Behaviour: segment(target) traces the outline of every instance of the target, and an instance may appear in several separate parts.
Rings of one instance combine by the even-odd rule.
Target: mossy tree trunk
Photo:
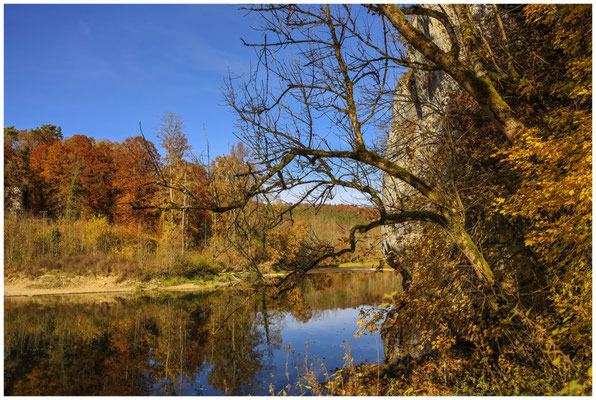
[[[475,72],[473,67],[459,58],[459,47],[457,43],[453,43],[454,47],[451,51],[443,51],[440,47],[427,37],[409,21],[403,11],[397,6],[393,4],[381,4],[374,9],[384,15],[407,41],[413,47],[441,70],[448,74],[482,106],[498,129],[511,142],[515,142],[518,133],[523,126],[516,116],[511,108],[498,92],[489,77],[484,74],[479,74]],[[468,24],[467,28],[464,20],[464,44],[469,47],[474,45],[472,28]],[[469,10],[463,8],[468,6],[459,6],[461,15],[469,14]],[[479,48],[472,48],[469,53],[478,54]],[[442,15],[447,18],[443,13],[435,12]]]
[[[468,260],[478,276],[488,288],[492,288],[494,285],[494,274],[484,256],[474,241],[464,228],[463,224],[456,223],[447,227],[448,232],[453,241]]]

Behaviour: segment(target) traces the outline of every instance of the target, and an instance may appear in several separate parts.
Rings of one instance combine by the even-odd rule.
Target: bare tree
[[[303,187],[304,198],[313,203],[324,202],[337,187],[351,188],[365,195],[370,203],[378,209],[379,217],[368,223],[352,227],[348,240],[349,246],[320,255],[313,263],[329,257],[334,257],[355,250],[358,236],[380,226],[416,222],[437,224],[447,232],[469,261],[479,278],[490,288],[494,282],[493,272],[465,228],[465,210],[456,190],[448,185],[444,176],[421,176],[401,165],[388,156],[384,138],[379,136],[390,117],[395,84],[404,67],[426,67],[418,63],[409,61],[400,42],[391,36],[392,28],[385,20],[360,8],[348,6],[316,6],[272,5],[250,9],[262,16],[265,39],[262,43],[246,43],[258,49],[259,63],[249,76],[262,78],[245,82],[230,78],[225,99],[238,115],[241,139],[253,150],[260,169],[264,171],[276,171],[269,180],[272,190],[282,192],[291,187]],[[385,173],[412,188],[416,195],[406,204],[389,207],[382,194],[382,177]]]
[[[228,195],[217,193],[209,199],[200,199],[188,192],[195,202],[191,205],[171,205],[168,209],[204,209],[219,213],[241,209],[255,199],[264,200],[289,192],[298,193],[297,200],[279,211],[280,218],[301,203],[322,204],[340,187],[353,190],[363,195],[378,212],[377,219],[351,227],[346,248],[315,248],[307,261],[289,277],[303,274],[324,260],[354,251],[360,236],[378,227],[412,223],[435,224],[445,231],[468,261],[484,288],[497,295],[487,296],[490,308],[498,313],[507,308],[500,306],[502,293],[491,268],[466,228],[466,210],[451,172],[456,135],[438,125],[428,133],[442,151],[423,154],[420,160],[427,168],[411,168],[402,161],[414,143],[406,139],[386,146],[398,81],[406,68],[446,72],[481,106],[509,141],[514,141],[522,125],[486,75],[478,46],[482,40],[466,7],[455,6],[449,13],[441,9],[382,5],[376,7],[268,5],[248,8],[262,17],[264,42],[245,44],[256,49],[259,61],[246,80],[230,77],[224,98],[237,114],[240,139],[251,149],[252,159],[243,170],[231,175]],[[437,20],[444,25],[451,42],[451,50],[444,51],[413,26],[405,14],[420,15]],[[412,190],[406,197],[390,200],[383,193],[383,177],[398,181]],[[536,325],[516,303],[508,310],[527,327]],[[427,59],[422,61],[410,59],[404,43],[418,50]],[[172,185],[161,174],[160,184],[187,193],[185,186]],[[550,349],[557,347],[546,332],[539,336]],[[456,30],[451,19],[454,15],[461,20]],[[250,215],[244,212],[241,223],[250,222]],[[463,48],[465,61],[458,56]],[[419,125],[404,129],[419,130]],[[415,98],[402,99],[416,103]]]
[[[322,254],[311,264],[355,250],[358,235],[377,227],[414,222],[433,223],[443,227],[468,260],[482,281],[490,287],[494,280],[492,270],[465,228],[465,208],[445,169],[448,163],[427,157],[428,169],[424,173],[401,164],[399,152],[408,152],[408,142],[387,150],[382,132],[388,133],[396,83],[405,68],[445,71],[484,107],[499,129],[512,141],[522,125],[499,95],[478,62],[473,22],[467,7],[455,7],[449,12],[442,9],[419,7],[370,6],[366,8],[347,6],[312,6],[272,5],[248,9],[261,15],[265,35],[263,43],[244,43],[257,49],[258,63],[248,83],[229,77],[226,100],[239,116],[240,137],[252,150],[255,161],[237,177],[243,183],[225,201],[216,193],[210,201],[195,202],[192,206],[172,204],[169,209],[205,209],[220,212],[241,208],[256,196],[274,195],[301,188],[299,200],[319,204],[331,197],[338,186],[361,192],[379,212],[379,218],[367,224],[354,226],[348,238],[349,247]],[[451,42],[451,50],[444,51],[413,26],[405,14],[434,18],[443,24]],[[389,202],[382,192],[383,175],[411,187],[414,194],[407,201]],[[403,40],[423,54],[427,61],[412,60],[403,44]],[[192,196],[179,182],[163,179],[162,184]],[[471,59],[471,63],[460,60],[461,47]],[[442,143],[450,143],[444,132],[436,132]],[[461,29],[456,29],[450,19],[457,15]]]
[[[184,120],[178,115],[171,112],[167,112],[160,118],[161,124],[156,133],[160,140],[160,145],[165,151],[165,174],[164,178],[168,183],[169,204],[177,204],[175,196],[179,193],[174,188],[178,186],[186,186],[187,172],[187,165],[185,158],[190,149],[186,135],[183,130]],[[185,190],[181,193],[183,209],[180,224],[182,235],[182,250],[186,245],[186,211],[184,208],[187,203],[187,194]],[[170,223],[175,224],[175,209],[170,209]]]

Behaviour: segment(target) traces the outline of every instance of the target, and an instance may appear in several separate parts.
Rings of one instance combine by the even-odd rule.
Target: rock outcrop
[[[401,78],[395,91],[392,118],[392,128],[387,140],[386,149],[387,157],[421,176],[428,175],[430,162],[437,152],[440,124],[439,117],[447,110],[450,92],[457,89],[457,85],[448,75],[441,71],[429,71],[410,69]],[[420,237],[421,227],[417,222],[395,226],[387,226],[383,228],[384,239],[382,249],[390,264],[394,263],[402,251],[416,241]],[[386,174],[383,179],[383,195],[385,203],[390,210],[399,210],[403,204],[408,204],[415,194],[414,188]],[[413,21],[415,26],[444,50],[449,50],[450,46],[449,36],[441,23],[435,19],[423,16],[416,16]],[[411,51],[409,57],[413,62],[427,63],[426,59],[419,52]],[[411,269],[415,266],[400,266],[405,275],[411,275]],[[427,7],[439,7],[433,5]]]
[[[438,167],[434,160],[440,148],[441,118],[448,110],[451,94],[459,88],[455,81],[442,71],[430,71],[411,69],[402,76],[395,90],[392,120],[392,128],[387,140],[386,151],[389,158],[412,171],[418,175],[432,180],[430,166]],[[430,346],[422,345],[420,332],[412,327],[402,326],[396,321],[400,310],[396,309],[389,313],[381,331],[385,352],[385,362],[396,363],[408,357],[416,359],[430,352]],[[391,266],[401,271],[404,289],[407,290],[415,265],[398,265],[400,254],[419,239],[422,232],[422,226],[416,222],[394,226],[383,227],[384,240],[382,244],[383,252]],[[416,194],[412,188],[386,174],[383,179],[383,198],[388,209],[396,211],[410,203]],[[448,51],[451,47],[450,39],[444,26],[438,20],[424,16],[414,16],[413,24],[443,50]],[[476,19],[482,20],[493,11],[486,5],[471,6],[471,11]],[[419,52],[411,51],[408,56],[413,62],[428,63]],[[452,8],[446,7],[439,10],[446,12],[459,34],[455,16]],[[428,7],[439,9],[438,5],[424,5]]]

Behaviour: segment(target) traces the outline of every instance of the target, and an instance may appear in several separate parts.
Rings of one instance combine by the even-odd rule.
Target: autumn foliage
[[[471,53],[460,56],[475,67],[497,95],[497,101],[516,122],[515,140],[506,140],[473,91],[455,87],[447,98],[446,112],[437,117],[440,145],[432,158],[450,168],[446,184],[457,196],[459,227],[470,241],[454,241],[454,232],[426,224],[412,245],[399,254],[387,254],[386,261],[399,271],[412,270],[407,290],[391,295],[387,308],[366,314],[360,324],[365,332],[383,328],[388,362],[397,361],[386,394],[440,394],[477,395],[592,394],[592,10],[590,5],[497,5],[482,17],[488,20],[465,29]],[[136,227],[135,260],[152,251],[163,256],[167,273],[187,267],[174,256],[191,248],[209,248],[213,257],[236,255],[245,263],[234,263],[261,273],[260,267],[282,268],[299,263],[313,247],[339,247],[352,226],[378,217],[373,209],[344,206],[317,208],[296,207],[279,217],[284,204],[271,204],[257,196],[228,213],[216,214],[191,208],[212,198],[216,204],[228,204],[244,197],[255,180],[248,162],[252,153],[241,144],[204,166],[190,158],[180,119],[167,114],[160,137],[165,156],[160,158],[155,146],[141,137],[128,138],[122,143],[99,142],[80,134],[64,139],[59,127],[47,125],[31,130],[4,129],[5,201],[8,214],[26,213],[53,218],[61,228],[52,228],[44,222],[8,242],[8,247],[40,238],[37,253],[9,261],[32,261],[38,257],[70,256],[83,248],[88,252],[123,251],[111,237],[110,223]],[[488,285],[477,280],[472,259],[462,254],[462,244],[472,243],[493,275]],[[64,226],[79,228],[83,239],[67,241]],[[373,239],[362,237],[368,248],[380,247]],[[190,188],[192,195],[172,188],[180,185]],[[412,200],[403,210],[421,205]],[[314,165],[319,155],[308,160]],[[70,223],[85,218],[87,223]]]
[[[143,279],[179,276],[194,277],[196,272],[220,270],[223,262],[235,271],[264,264],[266,270],[290,268],[297,263],[315,231],[317,236],[333,243],[347,234],[352,223],[367,220],[374,216],[374,210],[350,206],[325,206],[319,211],[300,206],[292,218],[278,225],[276,214],[282,205],[262,207],[252,200],[247,207],[224,213],[215,213],[194,207],[212,203],[227,204],[242,198],[253,182],[248,174],[249,150],[241,144],[231,147],[229,154],[217,156],[207,168],[191,156],[180,118],[168,113],[160,138],[161,156],[156,145],[140,136],[130,137],[121,142],[98,141],[82,134],[63,139],[60,127],[49,125],[29,130],[5,129],[5,225],[6,239],[5,256],[7,271],[36,276],[55,269],[76,274],[112,274]],[[186,187],[188,195],[175,187]]]
[[[411,350],[433,355],[410,363],[397,374],[391,394],[403,394],[415,387],[422,394],[510,395],[533,394],[591,394],[592,357],[592,44],[591,7],[572,5],[499,6],[501,14],[507,18],[507,35],[512,41],[490,43],[502,51],[497,54],[496,65],[507,65],[506,47],[511,55],[513,74],[497,70],[487,56],[485,66],[525,125],[514,144],[505,144],[490,122],[482,118],[483,111],[466,93],[453,93],[450,112],[443,120],[446,127],[462,134],[455,149],[456,183],[466,207],[467,226],[494,270],[499,289],[492,306],[471,279],[469,268],[441,230],[427,227],[423,238],[403,255],[402,265],[416,265],[410,289],[394,298],[394,309],[386,318],[387,343],[411,343]],[[369,327],[373,327],[378,316],[369,317]]]
[[[156,191],[153,165],[141,137],[133,137],[126,139],[123,143],[97,142],[92,138],[82,135],[76,135],[63,140],[60,134],[49,135],[47,126],[38,129],[17,131],[13,128],[5,128],[5,165],[6,183],[5,198],[8,202],[7,212],[17,208],[38,215],[56,216],[67,215],[74,218],[102,215],[114,220],[123,222],[142,219],[149,223],[147,215],[141,215],[132,209],[131,204],[150,202]],[[146,144],[154,149],[153,143]],[[54,128],[54,132],[60,132],[58,128]]]
[[[175,254],[182,251],[181,228],[179,214],[174,221],[158,208],[170,199],[168,192],[158,185],[158,171],[168,166],[167,158],[162,159],[153,143],[140,136],[130,137],[121,142],[98,141],[82,134],[63,139],[60,127],[45,125],[39,128],[28,130],[18,130],[12,127],[5,129],[5,197],[6,211],[5,228],[12,230],[7,239],[6,255],[9,267],[26,264],[25,270],[49,270],[63,263],[72,264],[66,258],[88,255],[112,258],[116,255],[131,265],[119,271],[126,275],[131,268],[137,270],[134,275],[143,276],[145,267],[155,264],[154,269],[163,269],[162,258],[170,267]],[[186,213],[185,233],[188,237],[185,247],[195,248],[205,244],[204,238],[212,232],[204,229],[207,216],[201,210]],[[186,161],[184,173],[190,188],[199,197],[208,195],[206,169],[195,162]],[[93,268],[109,273],[110,269],[99,265]],[[152,263],[148,254],[154,254]]]

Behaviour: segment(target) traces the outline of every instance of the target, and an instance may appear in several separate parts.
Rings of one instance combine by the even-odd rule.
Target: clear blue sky
[[[175,112],[184,118],[190,142],[196,155],[205,149],[204,126],[208,136],[212,155],[226,153],[230,145],[237,141],[233,134],[235,117],[223,103],[221,92],[228,67],[235,73],[246,72],[254,58],[252,50],[243,46],[239,38],[254,39],[260,35],[251,28],[257,23],[236,5],[5,5],[5,125],[22,129],[51,124],[62,126],[64,135],[84,134],[100,139],[119,141],[138,134],[138,121],[142,122],[146,134],[151,140],[160,115],[167,111]]]

